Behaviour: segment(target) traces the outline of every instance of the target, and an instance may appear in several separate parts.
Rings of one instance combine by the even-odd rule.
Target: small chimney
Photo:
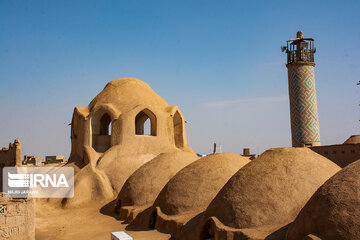
[[[250,149],[248,148],[244,148],[243,151],[243,155],[245,156],[249,156],[250,154]]]

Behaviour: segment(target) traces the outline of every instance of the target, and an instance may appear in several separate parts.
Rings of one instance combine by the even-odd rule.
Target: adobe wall
[[[0,240],[35,240],[35,215],[34,211],[35,207],[34,199],[15,199],[4,197],[0,192]]]
[[[87,107],[77,107],[74,109],[73,116],[71,126],[71,153],[69,158],[70,162],[82,162],[84,158],[84,154],[85,150],[84,146],[88,145],[90,132],[90,120],[86,117],[89,113],[89,111]]]
[[[14,143],[9,143],[9,147],[7,148],[2,148],[0,151],[0,167],[13,166],[21,166],[21,146],[20,141],[19,139],[15,139]]]
[[[329,159],[335,163],[339,166],[343,168],[355,161],[360,159],[360,144],[339,144],[341,145],[336,145],[320,146],[310,147],[310,149],[323,156]]]

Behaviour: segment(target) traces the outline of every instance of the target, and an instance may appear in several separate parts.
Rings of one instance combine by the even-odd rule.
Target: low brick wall
[[[333,145],[321,146],[310,147],[310,149],[323,156],[329,159],[335,163],[339,166],[343,168],[355,161],[359,160],[360,158],[360,144],[341,144],[337,145]]]
[[[2,193],[0,193],[0,240],[35,240],[35,203],[34,199],[15,199],[4,197]]]

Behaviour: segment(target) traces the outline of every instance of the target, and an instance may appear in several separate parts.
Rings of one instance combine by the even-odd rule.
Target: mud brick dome
[[[149,85],[142,81],[134,78],[124,78],[110,81],[105,87],[91,102],[88,107],[75,107],[71,127],[71,136],[72,148],[69,163],[80,168],[75,177],[75,198],[64,201],[67,206],[75,206],[90,200],[101,200],[112,199],[116,197],[129,176],[142,165],[160,155],[167,153],[167,157],[171,158],[180,152],[188,153],[196,158],[195,154],[187,143],[184,118],[178,107],[168,105]]]

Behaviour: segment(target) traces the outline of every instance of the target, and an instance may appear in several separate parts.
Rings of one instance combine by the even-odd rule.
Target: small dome
[[[315,193],[301,211],[294,222],[290,227],[288,231],[287,240],[293,240],[302,239],[309,234],[312,234],[316,236],[321,236],[320,239],[327,240],[336,240],[340,239],[345,240],[353,240],[360,239],[360,160],[358,160],[343,169],[331,178],[323,185]]]
[[[221,188],[228,180],[236,172],[250,161],[248,158],[232,153],[221,153],[217,154],[213,154],[202,158],[189,165],[177,173],[166,185],[160,193],[153,206],[159,206],[162,212],[168,215],[175,215],[191,211],[205,210],[205,209]]]
[[[162,232],[171,233],[173,237],[178,236],[181,232],[183,227],[195,217],[205,210],[208,205],[218,192],[230,178],[234,174],[242,167],[250,162],[248,158],[232,153],[221,153],[214,154],[201,158],[182,169],[166,184],[157,197],[152,207],[145,210],[138,214],[134,220],[134,224],[145,227],[155,228]]]
[[[143,165],[138,169],[127,179],[120,192],[117,199],[117,207],[135,206],[152,205],[161,190],[172,177],[180,170],[194,161],[198,158],[196,154],[192,152],[188,152],[177,150],[167,153],[163,153]]]
[[[360,135],[353,135],[345,141],[344,144],[359,144],[360,142]]]
[[[91,167],[89,164],[81,169],[77,171],[77,172],[74,178],[74,198],[64,198],[62,202],[62,207],[67,208],[77,207],[82,206],[87,202],[93,200],[101,202],[105,202],[110,200],[114,198],[113,190],[109,181],[105,174],[103,172]]]
[[[202,234],[209,236],[214,229],[210,229],[210,225],[211,219],[216,219],[224,225],[223,227],[229,227],[237,229],[254,228],[277,225],[285,225],[292,221],[311,196],[323,183],[341,169],[336,164],[307,148],[280,148],[267,150],[256,159],[238,171],[225,185],[210,204],[203,216],[202,223]]]

